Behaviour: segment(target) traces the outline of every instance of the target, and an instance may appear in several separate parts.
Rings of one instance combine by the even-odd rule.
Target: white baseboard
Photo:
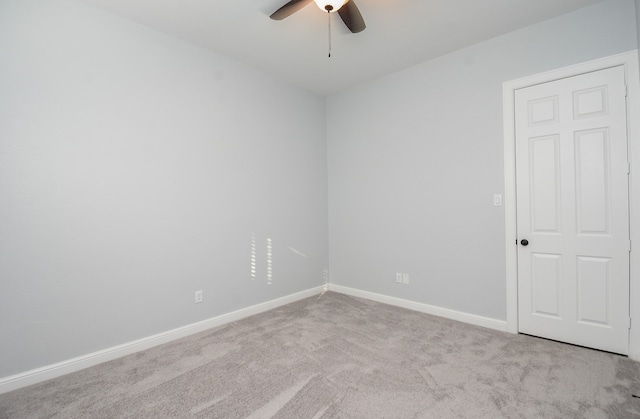
[[[319,294],[326,290],[326,286],[320,286],[314,288],[269,301],[175,329],[78,357],[0,379],[0,394],[4,393],[93,366],[159,345],[257,314],[306,298]],[[442,308],[384,295],[332,284],[328,284],[328,289],[332,291],[409,309],[492,329],[502,331],[507,331],[506,321],[498,320]]]
[[[326,290],[326,286],[321,286],[242,309],[168,331],[85,355],[0,379],[0,394],[24,387],[67,374],[140,351],[181,338],[257,314],[309,297],[315,296]]]
[[[344,294],[371,300],[408,309],[450,319],[470,324],[500,331],[507,332],[507,325],[506,321],[489,318],[425,304],[361,290],[333,284],[329,284],[329,290]]]

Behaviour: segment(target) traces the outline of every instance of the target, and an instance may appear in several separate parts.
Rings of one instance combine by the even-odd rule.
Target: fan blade
[[[366,27],[364,20],[358,8],[353,0],[350,0],[337,11],[345,24],[350,30],[353,33],[357,33],[363,31]]]
[[[301,9],[306,6],[314,0],[291,0],[272,14],[270,18],[274,20],[281,20],[287,17]]]

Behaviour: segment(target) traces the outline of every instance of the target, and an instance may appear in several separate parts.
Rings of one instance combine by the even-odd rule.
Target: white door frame
[[[507,331],[518,334],[518,273],[517,269],[516,178],[515,143],[515,91],[518,89],[616,66],[624,66],[627,86],[627,110],[629,159],[631,163],[630,190],[629,194],[630,208],[630,233],[633,249],[640,248],[640,193],[640,78],[638,56],[638,51],[634,50],[629,52],[587,62],[503,83],[504,163],[505,189],[504,194],[505,220],[507,322]],[[640,251],[636,250],[630,253],[630,314],[633,320],[630,332],[629,357],[640,361]]]

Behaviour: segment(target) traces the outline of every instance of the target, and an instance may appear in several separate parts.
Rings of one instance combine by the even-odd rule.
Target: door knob
[[[529,243],[527,239],[522,239],[524,240],[520,240],[522,241],[520,242],[522,246],[527,246]]]

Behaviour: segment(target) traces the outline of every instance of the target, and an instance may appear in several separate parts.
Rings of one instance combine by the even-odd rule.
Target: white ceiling
[[[358,34],[350,34],[337,14],[332,14],[332,57],[328,58],[328,25],[326,13],[313,4],[281,21],[272,21],[268,16],[289,0],[82,0],[85,2],[237,60],[311,91],[326,95],[514,30],[604,0],[355,0],[367,24],[367,29]]]

